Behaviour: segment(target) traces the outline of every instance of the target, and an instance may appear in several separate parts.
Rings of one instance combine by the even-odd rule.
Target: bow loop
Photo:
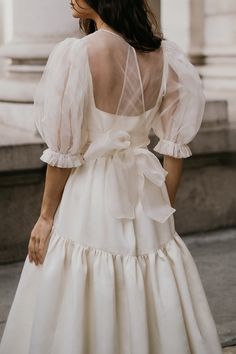
[[[129,147],[130,147],[131,142],[131,138],[129,133],[126,131],[119,129],[121,130],[109,130],[108,133],[108,137],[110,145],[111,147],[112,145],[114,149],[125,149]]]
[[[108,207],[113,217],[120,219],[135,219],[135,209],[140,198],[143,209],[147,216],[158,222],[163,223],[167,220],[167,218],[177,210],[171,207],[170,202],[165,183],[165,179],[168,172],[163,168],[158,158],[145,147],[139,147],[131,144],[131,136],[127,131],[119,129],[111,129],[101,135],[93,141],[84,155],[84,160],[90,160],[113,154],[113,159],[108,164],[108,168],[105,183],[105,195]]]
[[[160,162],[153,153],[151,153],[148,149],[140,148],[135,148],[134,153],[137,157],[137,163],[140,173],[145,176],[149,179],[155,184],[159,187],[163,185],[165,182],[165,178],[168,173],[162,166]]]
[[[98,134],[98,136],[89,146],[87,150],[84,154],[83,156],[86,161],[92,160],[96,158],[110,154],[115,150],[120,150],[129,148],[131,143],[130,140],[130,134],[123,130],[111,129],[106,132],[101,134]]]

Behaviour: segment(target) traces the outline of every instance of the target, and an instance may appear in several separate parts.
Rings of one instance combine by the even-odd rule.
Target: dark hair
[[[131,46],[140,51],[149,52],[160,48],[163,37],[156,19],[147,1],[148,0],[86,0],[87,4],[94,10],[95,10],[104,22],[116,31],[120,33]],[[91,19],[80,19],[80,27],[86,34],[90,34],[96,31],[96,23]]]

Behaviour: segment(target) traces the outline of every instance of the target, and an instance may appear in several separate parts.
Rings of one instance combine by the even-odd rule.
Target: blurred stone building
[[[164,31],[167,37],[173,39],[182,46],[189,55],[194,63],[202,66],[198,68],[202,76],[206,94],[209,100],[227,100],[229,104],[229,121],[236,124],[236,102],[235,98],[236,92],[236,2],[233,0],[180,0],[176,1],[170,0],[163,0],[161,6],[161,17]]]
[[[181,234],[236,225],[236,176],[235,161],[236,139],[235,131],[236,117],[236,0],[161,0],[152,0],[152,5],[161,22],[165,37],[175,41],[183,48],[192,61],[197,67],[202,78],[207,100],[206,113],[201,131],[190,145],[193,152],[193,158],[185,162],[186,169],[176,203],[176,221],[178,230]],[[0,235],[1,243],[0,258],[1,262],[23,259],[25,254],[30,231],[38,216],[42,193],[45,169],[39,157],[45,147],[37,133],[33,118],[33,93],[42,73],[49,54],[56,43],[68,36],[79,37],[78,22],[72,18],[68,0],[0,0],[0,216]],[[150,148],[153,146],[155,137],[153,137]],[[188,219],[184,218],[188,212]]]
[[[232,0],[221,1],[217,0],[163,0],[160,5],[159,0],[151,0],[156,13],[160,15],[163,30],[166,37],[176,41],[189,55],[194,63],[201,66],[199,70],[202,76],[207,97],[211,100],[227,100],[229,104],[229,119],[231,123],[236,123],[236,102],[235,98],[236,80],[236,2]],[[63,0],[40,1],[32,0],[0,0],[0,43],[7,42],[0,50],[0,55],[12,59],[6,70],[11,73],[11,79],[0,81],[0,101],[15,102],[32,102],[32,94],[36,82],[34,73],[43,71],[42,70],[50,51],[56,42],[67,36],[77,35],[77,21],[72,19],[68,2]],[[30,110],[21,106],[23,117],[18,116],[3,118],[7,105],[0,105],[0,121],[10,120],[14,125],[34,130],[32,122],[27,118]]]

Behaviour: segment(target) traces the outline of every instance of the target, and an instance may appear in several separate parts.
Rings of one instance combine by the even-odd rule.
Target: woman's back
[[[178,46],[169,41],[163,41],[159,49],[148,53],[136,51],[121,35],[109,30],[100,29],[94,33],[86,36],[82,39],[68,38],[57,45],[51,54],[39,85],[35,94],[35,121],[39,131],[50,147],[41,158],[45,162],[49,161],[51,154],[50,149],[64,154],[65,162],[70,159],[71,154],[79,165],[83,154],[94,139],[96,134],[107,132],[112,129],[121,129],[143,135],[142,145],[147,145],[148,135],[151,127],[160,139],[159,143],[153,148],[157,152],[175,157],[187,157],[191,155],[188,144],[197,133],[200,127],[204,110],[205,101],[198,73]],[[52,153],[56,165],[57,156]]]
[[[93,84],[96,107],[103,111],[114,114],[121,115],[136,116],[141,114],[145,111],[152,109],[156,105],[160,90],[162,77],[163,61],[163,53],[162,48],[155,51],[146,53],[137,51],[122,38],[120,34],[102,29],[91,35],[87,36],[89,61],[93,80]]]

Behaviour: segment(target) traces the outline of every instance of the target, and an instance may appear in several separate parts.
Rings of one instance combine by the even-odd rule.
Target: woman
[[[38,130],[48,146],[40,158],[47,164],[45,187],[40,216],[30,235],[29,249],[14,300],[8,318],[0,349],[0,354],[217,354],[222,352],[215,326],[195,264],[187,248],[175,229],[173,214],[177,210],[173,207],[182,169],[182,159],[192,155],[188,144],[198,132],[202,119],[205,101],[199,76],[184,54],[174,43],[164,40],[154,26],[153,16],[144,0],[74,0],[71,5],[74,17],[80,18],[80,23],[86,34],[82,39],[68,38],[57,45],[51,54],[35,96],[35,120]],[[154,150],[164,155],[164,169],[156,157],[146,148],[150,141],[148,135],[151,127],[160,139]]]

